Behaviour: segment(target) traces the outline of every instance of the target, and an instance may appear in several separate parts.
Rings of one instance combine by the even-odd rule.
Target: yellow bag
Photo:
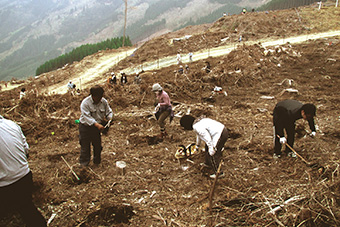
[[[179,145],[179,147],[176,152],[175,154],[175,158],[179,159],[184,158],[186,158],[196,153],[197,153],[196,144],[194,143],[189,144],[186,148],[184,145]]]

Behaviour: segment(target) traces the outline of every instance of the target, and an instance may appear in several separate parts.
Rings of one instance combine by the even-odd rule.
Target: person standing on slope
[[[169,96],[158,83],[155,83],[152,87],[152,91],[156,93],[157,104],[155,108],[155,116],[159,124],[161,133],[160,136],[162,138],[166,137],[167,133],[165,129],[165,119],[169,117],[170,117],[170,124],[173,119],[174,115],[172,108],[171,102]]]
[[[109,105],[107,100],[103,97],[104,91],[102,87],[97,85],[90,89],[90,96],[86,97],[82,102],[80,107],[81,111],[80,121],[79,128],[79,140],[81,147],[80,156],[79,161],[82,166],[88,166],[91,156],[91,143],[93,146],[93,163],[97,165],[101,164],[101,153],[102,149],[101,140],[101,134],[105,129],[105,127],[109,127],[109,124],[113,117],[113,112]]]
[[[182,62],[180,53],[178,51],[176,59],[177,60],[177,64],[180,65]]]

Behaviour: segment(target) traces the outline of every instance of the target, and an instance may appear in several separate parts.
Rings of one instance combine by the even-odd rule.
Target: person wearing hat
[[[171,102],[169,96],[158,83],[155,83],[152,87],[152,91],[155,92],[156,96],[157,102],[158,103],[155,108],[155,116],[157,120],[160,127],[160,131],[161,131],[160,137],[163,138],[167,135],[167,133],[165,129],[165,119],[169,117],[170,117],[170,124],[173,119],[174,115],[172,108]]]
[[[29,146],[23,133],[19,125],[12,121],[4,118],[0,114],[0,195],[0,213],[3,214],[9,210],[13,210],[18,212],[22,218],[23,222],[29,227],[43,227],[47,226],[45,219],[33,203],[32,198],[33,184],[32,173],[29,167],[28,158],[29,150]]]
[[[214,178],[218,169],[222,156],[222,151],[226,142],[228,138],[228,131],[226,127],[221,123],[215,120],[202,116],[196,119],[196,118],[190,115],[184,115],[180,120],[180,125],[186,130],[194,130],[196,134],[196,149],[200,149],[199,148],[203,140],[205,143],[205,164],[212,168],[214,172],[210,177]]]
[[[90,88],[90,96],[87,97],[82,101],[80,106],[81,112],[79,128],[79,140],[81,147],[80,156],[79,161],[82,166],[88,166],[91,156],[91,142],[93,146],[93,164],[99,165],[101,161],[101,153],[102,149],[101,140],[101,133],[103,133],[108,129],[110,121],[111,121],[113,117],[113,113],[111,109],[107,100],[103,97],[104,91],[102,87],[98,85]],[[109,123],[105,123],[108,121]]]
[[[316,109],[315,105],[309,103],[303,104],[296,100],[285,100],[277,103],[274,109],[273,113],[274,135],[274,153],[273,157],[277,158],[281,157],[281,152],[282,144],[288,143],[292,148],[294,144],[295,130],[295,121],[302,118],[308,121],[310,128],[312,132],[311,135],[313,138],[316,134],[316,130],[314,122],[314,117],[316,114]],[[287,155],[292,157],[296,157],[295,153],[286,145],[285,152]],[[284,134],[285,129],[287,136],[287,140]]]

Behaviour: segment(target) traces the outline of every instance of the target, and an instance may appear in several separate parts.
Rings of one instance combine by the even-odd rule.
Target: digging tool
[[[108,128],[110,126],[111,120],[109,120],[105,126],[104,127],[104,128]]]
[[[210,226],[213,226],[212,208],[213,197],[217,182],[221,169],[222,164],[222,160],[219,165],[216,173],[216,177],[215,178],[211,189],[209,193],[209,204],[210,220]]]
[[[73,170],[72,168],[64,158],[62,155],[61,157],[66,164],[69,168],[78,181],[81,179],[77,176],[77,175]]]
[[[312,167],[316,167],[320,166],[316,163],[311,163],[307,161],[299,154],[287,143],[284,144],[291,150],[291,151],[295,153],[295,155],[297,155],[307,166]],[[278,135],[277,136],[280,140],[280,136]]]

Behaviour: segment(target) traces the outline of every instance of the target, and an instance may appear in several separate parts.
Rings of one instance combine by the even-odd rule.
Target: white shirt
[[[16,182],[29,173],[30,170],[28,165],[27,158],[29,147],[26,141],[26,139],[19,125],[10,120],[4,119],[1,115],[0,117],[0,173],[0,187],[6,186]]]
[[[199,146],[200,145],[202,140],[205,142],[208,147],[210,152],[209,153],[213,151],[216,146],[219,139],[225,126],[221,123],[215,120],[208,118],[204,118],[193,124],[193,129],[195,132],[197,136],[196,140],[196,144]]]
[[[20,94],[19,98],[21,99],[25,96],[25,92],[21,91],[20,90]]]

